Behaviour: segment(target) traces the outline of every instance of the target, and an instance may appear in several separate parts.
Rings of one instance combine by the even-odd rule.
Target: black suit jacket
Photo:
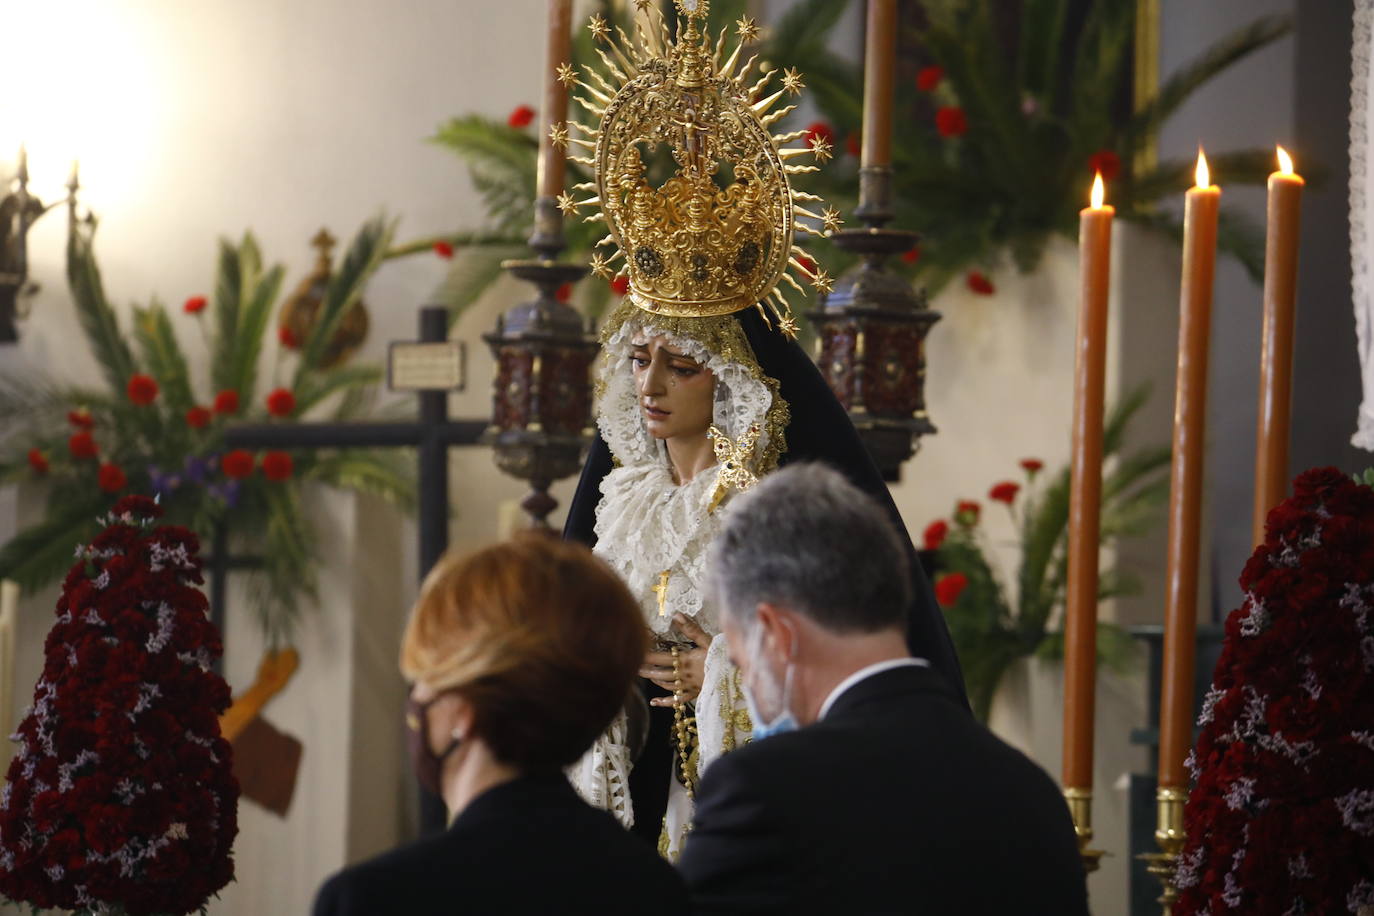
[[[926,667],[903,667],[875,674],[843,692],[824,719],[813,726],[750,744],[717,760],[705,773],[697,796],[695,823],[680,864],[698,913],[786,912],[864,914],[892,913],[1087,916],[1086,887],[1068,810],[1060,791],[1043,770],[978,724],[940,676]]]
[[[526,777],[493,788],[473,800],[446,832],[343,870],[324,884],[315,900],[314,916],[361,916],[445,914],[653,913],[686,914],[688,906],[683,880],[643,842],[628,833],[609,815],[582,802],[560,772]]]

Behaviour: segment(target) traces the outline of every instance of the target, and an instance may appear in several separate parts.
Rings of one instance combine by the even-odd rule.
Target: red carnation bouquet
[[[1357,913],[1374,904],[1374,491],[1331,467],[1306,472],[1295,480],[1295,494],[1268,515],[1265,542],[1257,547],[1240,578],[1245,600],[1227,619],[1223,649],[1200,714],[1201,735],[1188,763],[1195,780],[1184,814],[1188,838],[1176,876],[1181,895],[1175,914]]]
[[[230,745],[221,738],[218,717],[231,702],[227,683],[210,668],[222,650],[220,636],[207,618],[196,535],[184,528],[152,525],[162,510],[149,498],[134,495],[116,502],[103,530],[89,546],[79,547],[56,608],[57,619],[46,640],[46,661],[31,708],[17,729],[18,750],[0,794],[0,895],[38,907],[135,914],[185,914],[197,911],[233,877],[230,846],[236,834],[237,783],[232,774]]]

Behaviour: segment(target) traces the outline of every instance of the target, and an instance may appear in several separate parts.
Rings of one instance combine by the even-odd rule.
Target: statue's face
[[[639,407],[647,430],[654,438],[665,440],[681,436],[690,437],[704,436],[712,423],[714,398],[714,376],[711,371],[680,351],[665,338],[642,336],[632,341],[631,366],[639,399]]]

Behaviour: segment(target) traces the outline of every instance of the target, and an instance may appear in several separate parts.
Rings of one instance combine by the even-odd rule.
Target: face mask
[[[427,711],[432,705],[445,695],[440,694],[423,703],[408,697],[405,718],[408,750],[413,770],[420,785],[431,794],[442,797],[441,775],[445,760],[460,746],[461,740],[456,735],[441,754],[435,754],[430,745]]]
[[[758,741],[773,735],[797,730],[800,726],[790,707],[794,667],[790,658],[786,667],[783,686],[780,690],[774,685],[770,685],[768,692],[779,712],[771,720],[765,721],[753,693],[746,684],[741,684],[746,704],[753,726],[753,740]],[[751,671],[755,672],[757,677],[766,681],[767,676],[762,665],[763,627],[756,623],[749,653]]]

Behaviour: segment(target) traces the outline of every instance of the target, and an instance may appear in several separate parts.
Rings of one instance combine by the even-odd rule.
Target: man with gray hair
[[[753,717],[754,741],[714,762],[702,776],[693,828],[680,863],[698,913],[787,912],[1087,915],[1085,880],[1066,803],[1043,770],[976,723],[953,689],[922,659],[910,657],[905,636],[910,587],[906,553],[883,510],[836,472],[821,465],[795,465],[776,472],[736,501],[709,559],[726,639]]]

